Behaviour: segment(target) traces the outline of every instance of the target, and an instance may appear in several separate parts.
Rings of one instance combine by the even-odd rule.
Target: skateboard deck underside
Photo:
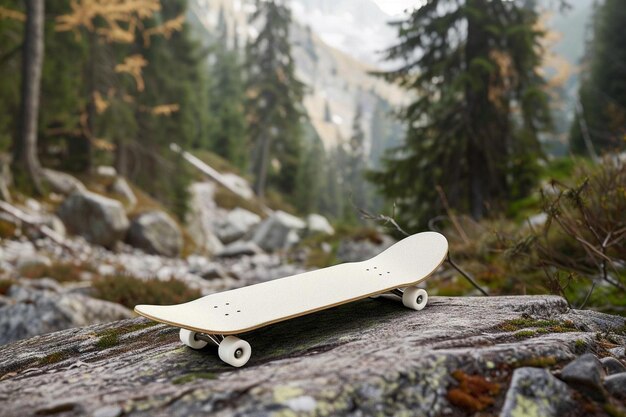
[[[428,277],[445,259],[448,247],[445,237],[435,232],[425,232],[408,237],[395,244],[377,256],[366,261],[343,264],[206,296],[190,302],[171,306],[139,305],[134,308],[137,313],[150,319],[201,333],[229,335],[242,333],[274,323],[383,293],[394,289],[419,283]]]

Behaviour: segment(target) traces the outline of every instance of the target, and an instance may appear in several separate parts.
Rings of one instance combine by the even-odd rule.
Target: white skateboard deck
[[[137,313],[150,319],[199,333],[225,335],[238,334],[274,323],[383,293],[402,287],[414,285],[424,280],[439,267],[447,255],[448,243],[444,236],[435,232],[425,232],[410,236],[398,242],[373,258],[361,262],[347,263],[206,296],[190,302],[171,306],[139,305],[134,308]]]

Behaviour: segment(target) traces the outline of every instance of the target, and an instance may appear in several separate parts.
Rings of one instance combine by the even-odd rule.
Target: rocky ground
[[[403,308],[399,302],[388,299],[369,299],[280,323],[242,335],[253,347],[252,359],[244,368],[235,369],[221,363],[213,347],[194,352],[179,343],[177,329],[136,318],[38,336],[0,347],[0,400],[3,416],[50,415],[83,415],[104,416],[141,415],[185,416],[199,414],[253,416],[332,415],[367,416],[376,415],[436,416],[491,415],[512,416],[620,416],[626,413],[625,318],[588,311],[570,310],[562,298],[550,296],[432,298],[427,307],[419,312]]]

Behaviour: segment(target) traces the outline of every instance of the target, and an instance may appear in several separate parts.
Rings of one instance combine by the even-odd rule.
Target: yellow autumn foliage
[[[161,25],[151,28],[144,30],[143,33],[144,44],[146,47],[150,45],[150,40],[151,36],[161,35],[167,39],[169,39],[173,33],[177,31],[181,31],[185,20],[185,15],[180,15],[175,18],[165,22]]]
[[[3,7],[0,6],[0,19],[8,19],[23,22],[27,19],[26,18],[25,14],[20,11],[7,8]]]
[[[114,71],[118,73],[127,73],[131,75],[135,80],[137,87],[137,91],[143,91],[145,87],[144,81],[142,75],[142,68],[148,64],[147,60],[142,56],[138,54],[134,54],[125,58],[123,63],[115,65]]]

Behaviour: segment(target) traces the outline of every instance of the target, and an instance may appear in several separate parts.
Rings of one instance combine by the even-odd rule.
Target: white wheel
[[[426,305],[428,300],[428,295],[426,291],[422,289],[415,287],[407,287],[404,291],[402,298],[403,305],[407,307],[415,310],[419,310],[423,309]]]
[[[204,348],[207,344],[207,342],[202,340],[196,339],[196,334],[198,333],[185,329],[181,328],[179,334],[180,339],[182,343],[189,347],[193,349],[200,349]]]
[[[226,363],[235,367],[240,367],[246,364],[250,358],[251,354],[251,347],[249,343],[243,340],[233,336],[226,336],[219,346],[218,351],[219,358]]]

